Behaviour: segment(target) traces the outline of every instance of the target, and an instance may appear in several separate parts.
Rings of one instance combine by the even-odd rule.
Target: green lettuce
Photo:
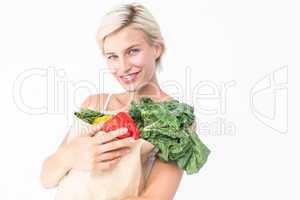
[[[175,162],[181,169],[185,170],[187,174],[197,173],[206,162],[211,151],[202,142],[195,131],[193,131],[191,127],[195,120],[194,110],[193,107],[187,104],[174,100],[158,102],[154,102],[150,97],[142,97],[139,102],[132,101],[130,107],[129,114],[135,122],[141,133],[141,137],[153,144],[159,149],[158,156],[161,161],[168,162]]]

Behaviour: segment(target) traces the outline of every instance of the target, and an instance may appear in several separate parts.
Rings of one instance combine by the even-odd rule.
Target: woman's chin
[[[122,86],[126,91],[131,92],[137,91],[141,86],[142,85],[140,79],[138,79],[134,81],[129,83],[130,82],[125,82],[120,80],[120,82]]]
[[[128,92],[134,92],[138,90],[139,89],[139,85],[135,83],[130,83],[132,84],[122,84],[123,88]]]

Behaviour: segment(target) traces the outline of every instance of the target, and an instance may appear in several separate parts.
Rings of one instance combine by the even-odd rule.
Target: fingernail
[[[109,132],[114,135],[118,135],[121,131],[121,129],[119,129]]]
[[[133,143],[131,142],[134,142],[134,138],[131,138],[130,137],[129,142]]]

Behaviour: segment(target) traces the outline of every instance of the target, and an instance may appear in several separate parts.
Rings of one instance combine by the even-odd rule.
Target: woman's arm
[[[45,159],[42,165],[42,169],[40,175],[40,181],[43,187],[48,189],[49,188],[53,188],[58,186],[58,184],[62,178],[66,175],[71,168],[69,163],[70,161],[66,158],[69,158],[70,153],[66,147],[67,145],[66,143],[69,133],[67,133],[62,142],[56,151]],[[81,104],[81,108],[87,107],[91,105],[92,101],[91,103],[92,97],[90,96],[85,99],[85,101]]]
[[[172,200],[174,197],[182,177],[183,173],[183,172],[176,164],[172,163],[165,163],[161,161],[157,158],[152,169],[145,188],[141,196],[147,198],[149,198],[153,200]]]
[[[182,171],[176,164],[172,163],[165,163],[161,161],[158,159],[156,159],[150,174],[144,190],[140,197],[131,197],[124,199],[127,200],[172,200],[174,197],[177,189],[181,180],[183,172]]]
[[[68,160],[65,158],[69,157],[66,155],[68,154],[67,150],[64,145],[68,136],[68,134],[67,134],[64,139],[62,143],[59,147],[56,152],[46,158],[43,164],[42,169],[40,176],[40,180],[43,187],[49,189],[47,188],[51,188],[56,187],[60,180],[71,168],[69,165]]]

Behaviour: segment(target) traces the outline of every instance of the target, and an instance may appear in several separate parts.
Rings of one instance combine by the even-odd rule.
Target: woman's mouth
[[[132,83],[137,80],[138,76],[140,73],[140,71],[136,72],[120,76],[120,78],[122,81],[123,82],[127,84]]]

